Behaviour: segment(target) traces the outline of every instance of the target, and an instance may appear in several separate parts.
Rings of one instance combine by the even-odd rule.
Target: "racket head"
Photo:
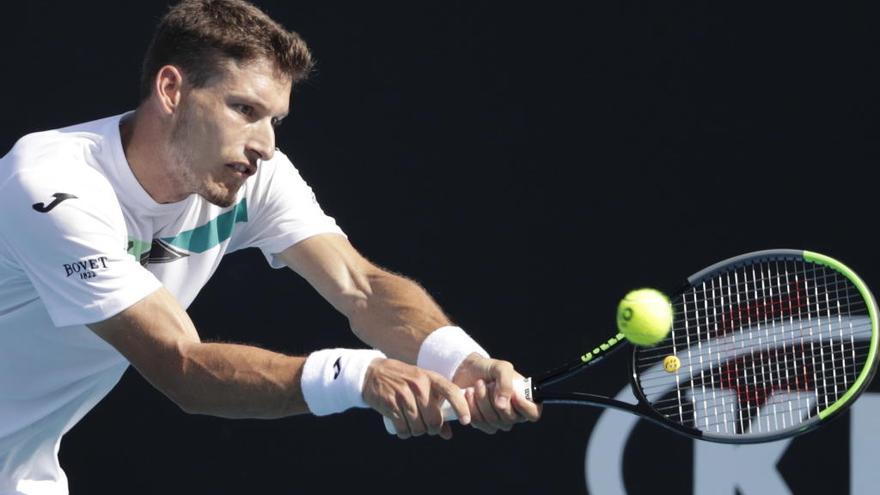
[[[634,347],[631,364],[633,388],[642,414],[694,438],[727,443],[751,443],[764,442],[805,433],[844,412],[871,382],[878,365],[878,310],[873,295],[856,273],[838,261],[815,252],[791,250],[769,250],[746,254],[717,263],[689,277],[687,285],[672,298],[675,319],[669,337],[652,347]]]

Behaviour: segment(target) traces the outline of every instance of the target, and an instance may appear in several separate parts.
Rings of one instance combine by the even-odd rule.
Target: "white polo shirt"
[[[256,174],[246,181],[232,207],[220,208],[195,195],[173,204],[157,204],[136,180],[124,156],[119,130],[120,115],[75,126],[24,136],[0,162],[0,493],[67,494],[67,479],[56,458],[62,436],[116,385],[129,363],[124,357],[85,326],[117,314],[162,286],[173,293],[183,307],[188,307],[216,269],[224,254],[248,247],[259,247],[273,268],[284,266],[274,255],[310,236],[323,233],[344,234],[334,221],[323,212],[310,189],[284,154],[277,151],[272,159],[261,163]]]

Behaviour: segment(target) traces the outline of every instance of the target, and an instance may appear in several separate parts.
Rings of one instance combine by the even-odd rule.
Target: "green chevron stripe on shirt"
[[[194,253],[202,253],[230,238],[235,223],[248,222],[246,198],[241,201],[230,210],[213,219],[207,223],[189,231],[182,232],[172,237],[164,237],[160,239],[169,244]]]
[[[129,237],[129,244],[127,252],[131,255],[137,260],[141,260],[142,256],[149,252],[151,248],[152,241],[144,241]]]

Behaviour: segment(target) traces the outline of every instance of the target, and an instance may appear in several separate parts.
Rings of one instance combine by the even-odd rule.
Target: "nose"
[[[246,151],[249,155],[249,159],[266,161],[271,159],[274,154],[275,146],[275,131],[269,119],[263,119],[254,126],[254,130],[248,142]]]

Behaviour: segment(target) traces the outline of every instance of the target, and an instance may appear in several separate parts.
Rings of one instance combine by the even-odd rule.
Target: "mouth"
[[[232,169],[235,174],[240,176],[244,178],[247,178],[255,174],[256,170],[256,166],[247,163],[241,162],[237,162],[233,163],[230,163],[226,165],[228,168]]]

